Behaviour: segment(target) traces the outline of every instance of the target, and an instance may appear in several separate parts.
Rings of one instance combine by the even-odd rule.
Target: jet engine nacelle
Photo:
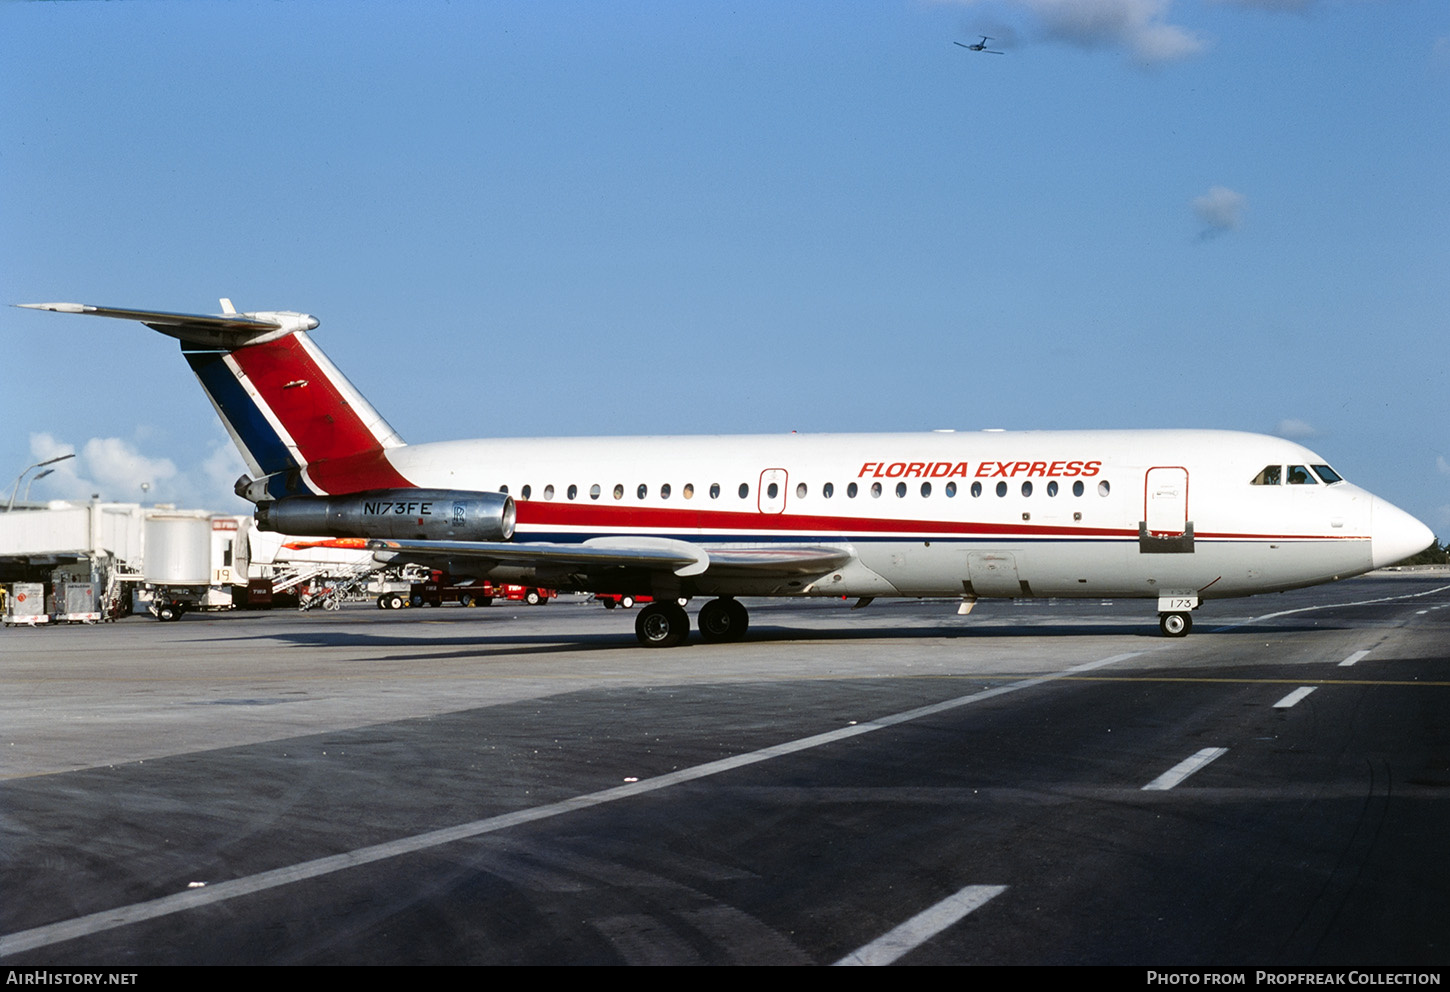
[[[254,514],[259,530],[313,536],[471,541],[509,540],[513,535],[517,511],[512,497],[501,493],[422,489],[384,489],[334,496],[293,496],[259,504]]]

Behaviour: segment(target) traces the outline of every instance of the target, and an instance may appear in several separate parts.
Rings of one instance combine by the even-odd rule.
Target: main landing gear
[[[683,643],[688,637],[690,626],[689,617],[683,607],[674,602],[662,602],[656,601],[644,607],[637,616],[635,626],[636,636],[642,646],[653,648],[675,647]],[[719,643],[736,641],[743,637],[748,626],[748,610],[733,598],[718,598],[705,604],[699,612],[698,625],[703,639],[708,642]]]
[[[1164,636],[1177,638],[1187,636],[1192,628],[1192,616],[1187,612],[1162,612],[1159,617],[1160,629]]]

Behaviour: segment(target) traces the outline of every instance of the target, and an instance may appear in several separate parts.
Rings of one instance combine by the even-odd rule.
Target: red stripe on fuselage
[[[801,534],[804,539],[829,539],[831,534],[844,537],[913,534],[1034,538],[1093,539],[1138,539],[1137,529],[969,521],[790,514],[764,514],[748,511],[598,505],[533,500],[516,502],[518,525],[523,528],[577,527],[607,534],[649,529],[718,534],[729,539],[740,532]],[[1367,540],[1354,535],[1215,533],[1209,532],[1196,535],[1200,540],[1311,540]],[[732,539],[749,540],[748,535]]]
[[[372,488],[412,487],[386,459],[382,445],[337,387],[313,359],[294,333],[273,341],[244,347],[230,353],[233,359],[297,447],[310,479],[328,493],[343,493]]]
[[[1093,538],[1137,536],[1136,530],[1130,532],[1119,528],[1053,527],[973,522],[790,514],[764,514],[747,511],[707,510],[555,503],[517,500],[517,522],[520,527],[584,527],[607,533],[649,528],[682,531],[722,532],[747,531],[778,533],[818,533],[847,535],[924,533],[973,535],[1065,536]]]

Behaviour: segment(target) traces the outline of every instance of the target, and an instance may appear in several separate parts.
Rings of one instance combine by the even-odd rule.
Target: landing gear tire
[[[704,640],[713,643],[726,643],[740,640],[744,635],[748,626],[748,610],[736,600],[727,598],[718,598],[707,603],[701,608],[696,622]]]
[[[689,618],[684,609],[672,603],[656,603],[645,606],[637,617],[635,625],[637,639],[642,646],[652,648],[675,647],[685,642],[689,632]]]
[[[1187,636],[1192,628],[1192,619],[1190,614],[1185,612],[1168,612],[1160,614],[1160,629],[1164,636],[1177,638]]]

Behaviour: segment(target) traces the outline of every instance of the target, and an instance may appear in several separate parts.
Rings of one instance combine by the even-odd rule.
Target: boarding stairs
[[[299,597],[299,611],[307,611],[318,606],[330,610],[340,609],[342,603],[363,586],[374,573],[382,570],[384,566],[374,563],[365,563],[352,566],[326,566],[312,573],[310,577],[326,572],[330,581],[319,591],[305,593]]]

